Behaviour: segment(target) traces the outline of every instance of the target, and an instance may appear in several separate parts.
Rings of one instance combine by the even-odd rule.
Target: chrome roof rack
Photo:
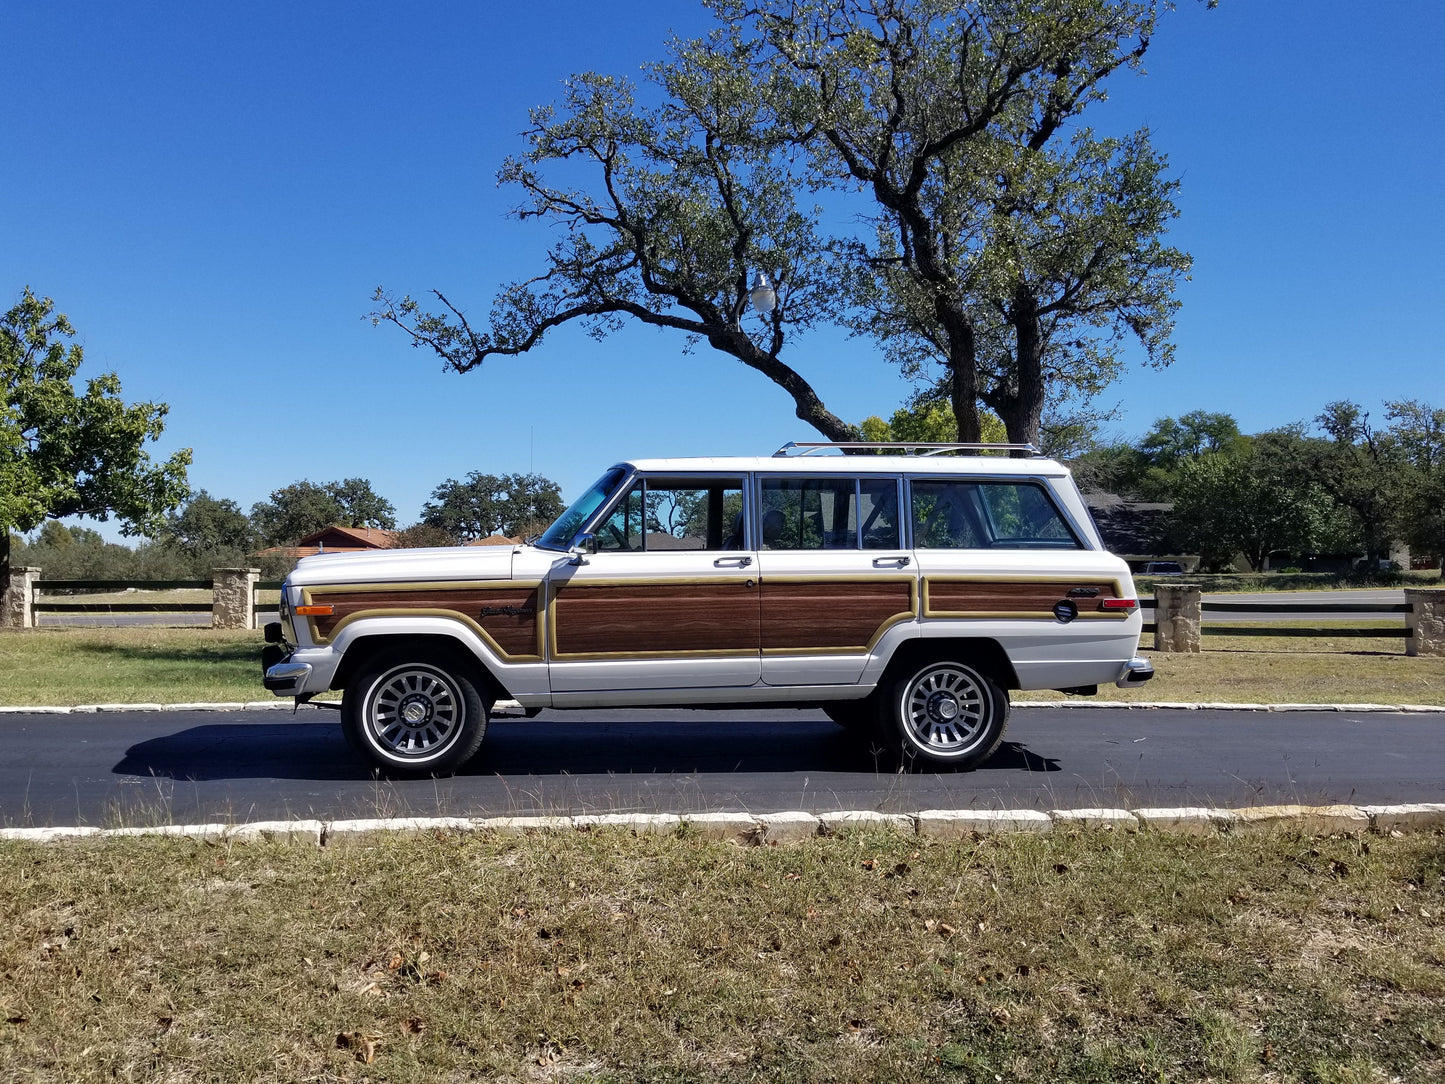
[[[806,456],[822,451],[834,449],[845,451],[878,451],[897,450],[906,455],[934,456],[951,452],[982,451],[1024,452],[1034,456],[1040,455],[1038,448],[1030,443],[952,443],[897,441],[879,442],[789,442],[773,453],[775,457],[785,457],[793,455]]]

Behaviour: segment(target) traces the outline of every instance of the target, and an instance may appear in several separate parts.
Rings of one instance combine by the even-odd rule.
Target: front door
[[[576,564],[560,558],[549,577],[548,653],[551,688],[556,693],[749,686],[759,681],[759,592],[755,552],[742,548],[742,479],[705,476],[640,477],[596,528],[592,550]]]

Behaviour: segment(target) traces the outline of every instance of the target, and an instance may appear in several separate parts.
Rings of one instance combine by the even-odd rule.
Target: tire
[[[401,655],[381,656],[362,668],[347,685],[342,704],[342,728],[353,749],[387,776],[433,776],[453,773],[475,754],[485,735],[488,711],[477,689],[462,669],[448,660]]]
[[[822,705],[822,710],[836,724],[848,731],[865,731],[876,719],[876,707],[873,697],[863,699],[831,702]]]
[[[927,765],[959,769],[974,767],[991,757],[1004,737],[1009,711],[1008,695],[990,678],[970,665],[951,660],[939,659],[908,667],[886,689],[879,720],[881,742],[886,752],[896,752],[901,768]]]

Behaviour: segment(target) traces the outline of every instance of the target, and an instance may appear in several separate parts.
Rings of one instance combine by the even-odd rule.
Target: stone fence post
[[[33,605],[35,583],[42,571],[39,567],[25,566],[12,566],[9,586],[0,603],[0,627],[15,628],[35,628]]]
[[[1187,653],[1199,653],[1201,649],[1202,592],[1199,585],[1158,583],[1155,587],[1155,635],[1154,650],[1162,652]]]
[[[1407,641],[1406,654],[1410,656],[1424,656],[1445,657],[1445,589],[1435,588],[1416,589],[1406,588],[1404,592],[1406,602],[1412,608],[1407,616],[1407,626],[1413,635]]]
[[[255,586],[259,579],[260,570],[255,568],[219,568],[213,570],[213,612],[212,627],[219,629],[255,629],[254,601]]]

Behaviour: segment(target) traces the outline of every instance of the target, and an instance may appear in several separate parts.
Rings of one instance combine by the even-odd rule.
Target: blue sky
[[[556,99],[567,74],[591,69],[635,76],[672,31],[689,35],[706,24],[692,3],[242,3],[7,1],[1,8],[0,300],[8,307],[26,285],[55,300],[80,331],[90,371],[117,370],[128,400],[166,400],[172,412],[153,456],[193,447],[192,485],[248,507],[287,482],[365,476],[412,523],[433,488],[447,477],[535,470],[558,481],[570,499],[611,461],[630,456],[769,453],[784,441],[813,439],[779,389],[738,363],[649,328],[632,328],[601,343],[564,328],[528,357],[495,360],[469,375],[448,374],[395,330],[363,321],[376,285],[418,295],[433,287],[480,315],[498,285],[533,272],[550,236],[506,217],[516,197],[493,180],[503,157],[521,149],[527,108]],[[1188,0],[1162,20],[1143,78],[1121,77],[1088,123],[1120,134],[1146,123],[1183,183],[1173,240],[1196,258],[1176,330],[1177,362],[1164,372],[1135,367],[1100,400],[1121,412],[1108,431],[1132,439],[1159,417],[1197,409],[1231,412],[1247,433],[1310,418],[1332,399],[1354,398],[1381,419],[1387,398],[1445,402],[1441,341],[1445,97],[1438,85],[1445,7],[1434,0],[1225,0],[1215,12]],[[854,420],[895,410],[910,389],[865,343],[819,332],[786,354],[838,415]]]

